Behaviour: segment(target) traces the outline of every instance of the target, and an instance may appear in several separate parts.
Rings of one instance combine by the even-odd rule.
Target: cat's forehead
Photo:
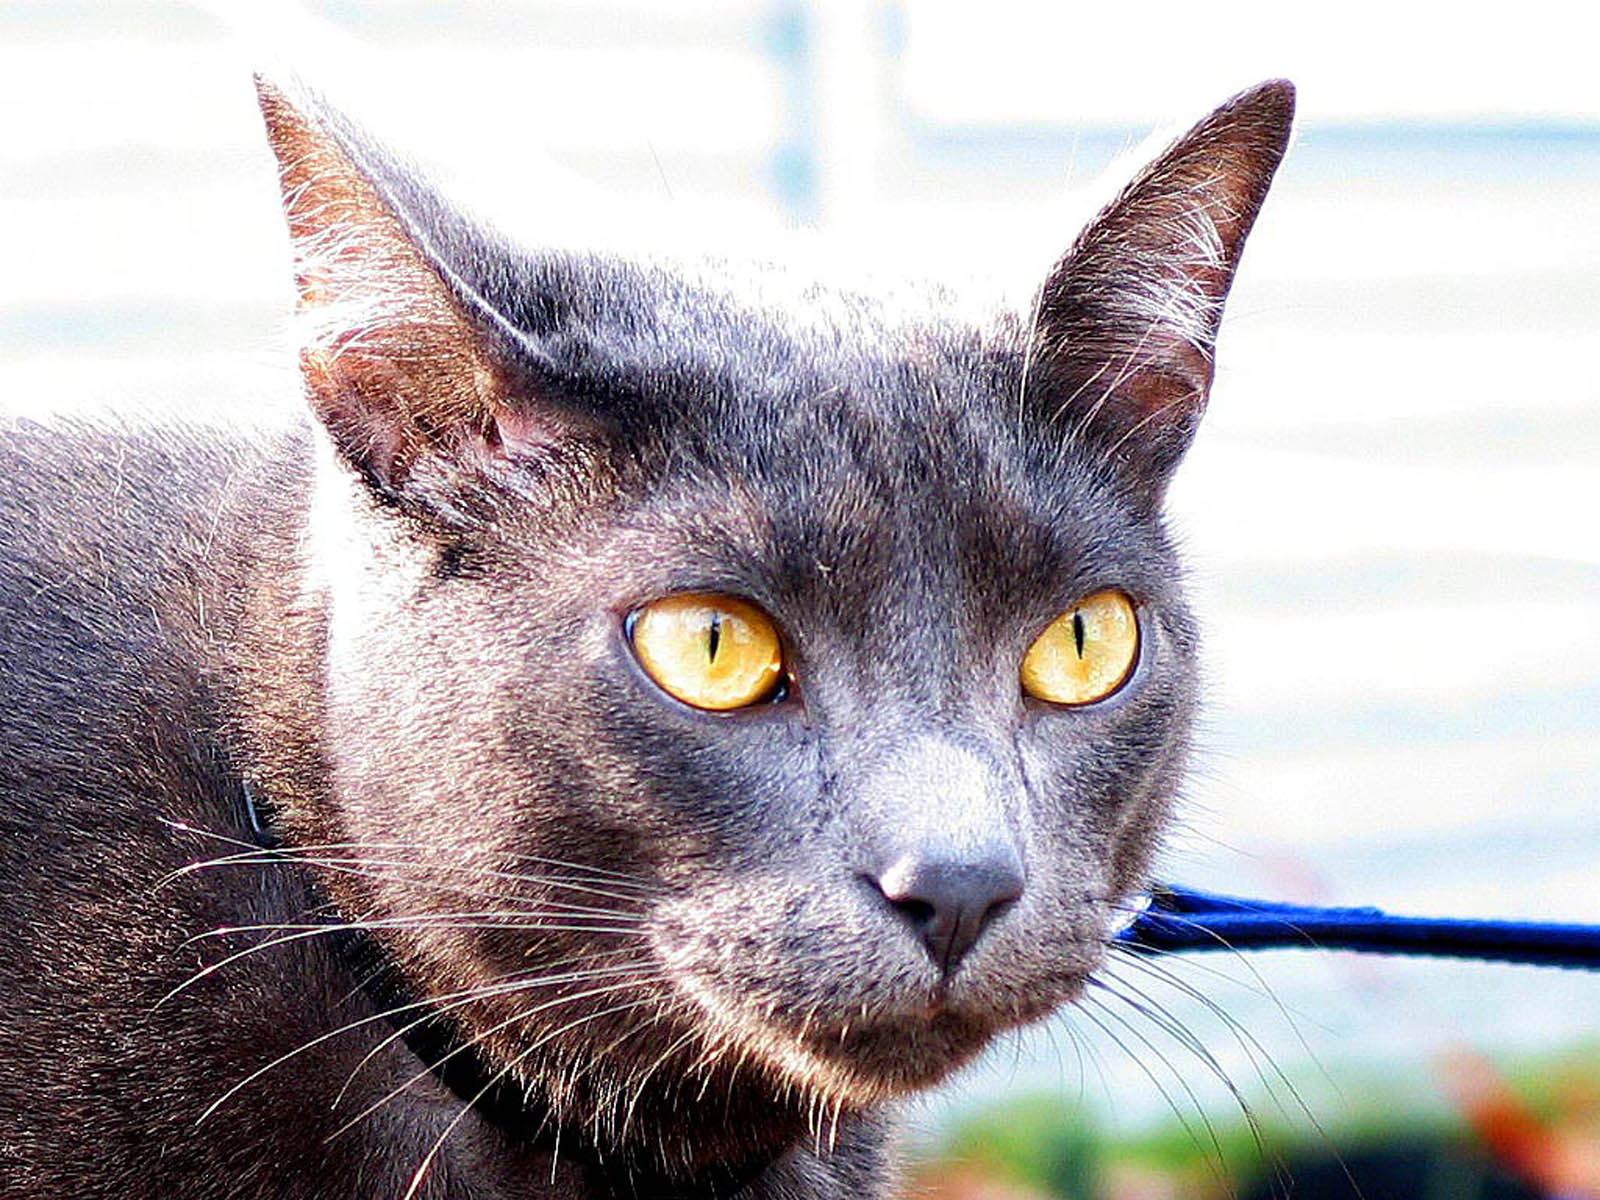
[[[1098,470],[1089,447],[1076,448],[1070,420],[1043,424],[1020,404],[1026,367],[1024,323],[1000,303],[962,304],[936,283],[877,289],[755,264],[741,268],[579,258],[546,263],[543,289],[566,291],[559,320],[537,331],[542,347],[609,392],[631,394],[643,408],[672,413],[649,456],[655,463],[629,517],[704,553],[820,563],[824,571],[855,564],[854,575],[994,573],[997,566],[1056,568],[1084,554],[1073,547],[1105,546],[1138,520],[1109,470]]]
[[[579,374],[586,371],[655,396],[679,374],[685,383],[714,376],[756,398],[800,384],[847,394],[908,364],[931,370],[953,353],[1020,362],[1024,340],[1020,323],[997,288],[956,287],[936,281],[906,280],[776,258],[744,261],[715,258],[623,257],[600,253],[542,252],[523,256],[515,272],[496,271],[485,280],[480,294],[538,349]]]
[[[979,610],[1009,622],[1047,616],[1093,587],[1114,583],[1148,593],[1162,588],[1167,552],[1159,523],[1133,506],[1109,477],[1075,464],[1077,456],[1024,437],[1003,422],[1004,397],[979,395],[984,385],[968,378],[964,388],[937,388],[934,379],[912,371],[907,377],[788,397],[786,403],[752,404],[713,433],[677,443],[628,506],[622,522],[644,535],[628,558],[664,573],[655,583],[665,590],[710,586],[754,595],[788,613],[821,614],[831,625],[872,635],[903,617],[924,625],[936,611],[958,621]],[[873,383],[898,390],[890,401]]]

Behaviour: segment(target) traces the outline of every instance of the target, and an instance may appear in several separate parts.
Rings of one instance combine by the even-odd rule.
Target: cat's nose
[[[915,852],[902,855],[880,874],[869,877],[885,900],[919,936],[932,959],[946,976],[952,975],[996,915],[1022,895],[1024,883],[1021,862],[1012,846],[998,843],[974,852]]]

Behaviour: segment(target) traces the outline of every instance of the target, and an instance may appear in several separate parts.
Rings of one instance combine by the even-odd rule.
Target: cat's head
[[[307,597],[326,644],[314,711],[319,782],[278,797],[295,840],[355,847],[326,876],[346,911],[367,917],[418,989],[448,1009],[489,1058],[551,1095],[612,1098],[614,1119],[657,1084],[741,1087],[852,1106],[940,1080],[1004,1029],[1042,1017],[1080,992],[1124,900],[1141,887],[1181,779],[1196,691],[1196,637],[1160,513],[1162,492],[1205,406],[1222,303],[1290,129],[1292,89],[1272,82],[1229,101],[1159,156],[1076,238],[1026,310],[975,322],[938,290],[890,301],[764,269],[689,268],[514,247],[466,219],[336,115],[262,89],[297,258],[305,390],[326,434],[307,536]]]

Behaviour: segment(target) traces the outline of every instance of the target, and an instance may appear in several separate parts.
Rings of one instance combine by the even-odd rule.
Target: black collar
[[[390,956],[376,940],[360,929],[341,928],[330,935],[350,972],[379,1012],[383,1012],[412,1054],[445,1087],[518,1146],[556,1154],[580,1167],[596,1200],[734,1200],[771,1165],[771,1158],[705,1168],[689,1177],[669,1176],[657,1167],[605,1158],[586,1140],[559,1129],[550,1109],[492,1069],[475,1047],[466,1044],[457,1025],[446,1015],[431,1012],[420,1022],[417,1014],[424,1009]],[[273,829],[270,810],[250,783],[241,780],[244,805],[254,839],[265,849],[276,849],[281,843]]]

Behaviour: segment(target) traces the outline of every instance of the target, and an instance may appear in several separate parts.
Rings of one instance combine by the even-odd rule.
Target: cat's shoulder
[[[108,403],[0,408],[0,541],[12,566],[23,558],[53,560],[64,566],[82,555],[135,554],[147,561],[183,551],[197,536],[204,540],[230,508],[229,497],[298,487],[304,474],[311,431],[302,410],[290,403],[272,402],[246,407],[195,406],[185,411]]]
[[[306,491],[311,431],[294,407],[264,404],[251,411],[168,412],[114,405],[0,410],[0,613],[0,651],[10,666],[1,693],[19,721],[51,729],[48,713],[65,703],[84,713],[96,706],[80,681],[100,680],[97,692],[112,709],[157,677],[171,681],[203,676],[215,635],[235,611],[252,559],[286,540],[261,536],[272,529],[289,530]]]

